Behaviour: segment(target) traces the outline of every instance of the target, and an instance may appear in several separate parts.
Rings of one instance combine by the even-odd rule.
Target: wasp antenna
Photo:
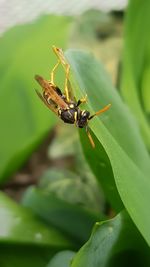
[[[103,113],[108,110],[111,106],[111,104],[109,104],[106,106],[102,109],[101,109],[91,116],[89,118],[90,121],[93,117],[100,115],[102,113]]]
[[[96,112],[95,115],[98,115],[106,111],[110,108],[111,104],[109,104],[102,109]]]

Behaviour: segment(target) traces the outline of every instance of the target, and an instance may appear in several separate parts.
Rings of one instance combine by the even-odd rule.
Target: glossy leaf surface
[[[30,211],[26,208],[20,206],[7,197],[2,193],[0,193],[0,262],[1,266],[12,266],[16,267],[21,266],[31,266],[44,267],[48,262],[54,253],[55,253],[61,249],[72,248],[72,244],[60,231],[56,230],[53,226],[44,224],[41,219],[36,216]]]
[[[110,183],[114,187],[116,182],[117,188],[124,204],[133,220],[147,241],[150,245],[150,218],[147,214],[147,204],[150,200],[150,160],[144,144],[135,121],[132,115],[119,96],[117,92],[113,87],[107,74],[100,63],[96,60],[94,58],[91,54],[75,50],[69,50],[66,54],[68,60],[71,65],[74,76],[79,86],[75,91],[76,98],[78,98],[86,94],[88,95],[88,104],[84,107],[92,113],[93,113],[111,102],[112,105],[110,109],[102,115],[93,119],[89,124],[92,130],[107,154],[112,167],[113,175],[106,177],[109,187]],[[89,151],[91,148],[91,153],[95,153],[89,143]],[[97,146],[95,150],[99,149]]]
[[[48,265],[45,267],[70,267],[71,262],[73,257],[75,254],[74,252],[70,251],[62,251],[58,253],[52,258],[52,259]]]
[[[97,267],[101,266],[102,267],[117,267],[121,266],[124,267],[129,265],[132,266],[136,266],[140,267],[144,265],[144,266],[148,267],[150,263],[150,250],[145,241],[140,234],[126,213],[125,212],[118,215],[114,218],[110,220],[101,223],[97,223],[94,228],[91,236],[87,243],[82,247],[74,258],[72,262],[71,267],[80,267],[85,266],[90,267],[92,266]]]
[[[84,184],[77,175],[69,171],[63,170],[50,170],[45,173],[38,186],[37,187],[33,186],[28,189],[25,194],[22,201],[25,206],[29,207],[37,214],[47,222],[53,225],[66,234],[77,244],[81,245],[89,238],[92,228],[96,221],[99,221],[100,219],[104,219],[104,216],[96,211],[98,209],[94,207],[95,200],[92,195],[92,193],[86,184]]]

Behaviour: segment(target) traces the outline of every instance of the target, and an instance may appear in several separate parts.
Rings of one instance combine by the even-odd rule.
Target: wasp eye
[[[87,112],[86,110],[83,114],[84,117],[87,117],[89,114],[88,110]]]

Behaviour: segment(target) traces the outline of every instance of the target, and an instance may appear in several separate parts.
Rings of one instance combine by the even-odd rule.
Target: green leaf
[[[45,224],[27,208],[21,207],[6,196],[2,193],[0,193],[0,265],[3,266],[19,266],[36,266],[41,267],[45,265],[54,253],[55,253],[61,249],[69,248],[73,247],[70,241],[60,232],[50,225],[48,226]]]
[[[41,247],[30,245],[7,244],[3,244],[1,245],[0,246],[0,266],[5,267],[21,267],[19,266],[26,267],[45,267],[46,265],[53,256],[54,255],[56,251],[48,248],[49,247]]]
[[[62,246],[66,247],[65,246],[69,245],[69,243],[66,238],[65,238],[56,230],[52,227],[47,228],[43,222],[29,210],[27,208],[21,207],[6,196],[2,193],[0,193],[0,226],[1,224],[0,231],[0,237],[1,243],[3,242],[7,243],[11,242],[27,244],[47,245],[57,247]]]
[[[149,88],[150,84],[150,58],[147,63],[146,69],[145,67],[142,77],[141,88],[141,90],[142,100],[144,108],[145,113],[149,123],[150,123],[150,92]]]
[[[150,82],[149,74],[150,64],[150,39],[149,35],[150,21],[149,17],[150,1],[145,1],[143,2],[139,0],[132,0],[129,5],[126,18],[125,25],[125,44],[123,58],[123,68],[121,82],[121,92],[125,100],[128,104],[136,117],[146,144],[150,151],[150,126],[147,117],[150,113],[150,92],[149,88]]]
[[[96,137],[103,147],[110,161],[114,177],[119,193],[124,204],[133,220],[149,244],[150,244],[150,218],[147,214],[147,204],[150,200],[150,163],[149,156],[140,135],[136,124],[132,116],[127,108],[121,100],[117,92],[113,87],[107,74],[100,63],[94,59],[92,55],[81,51],[73,50],[69,50],[66,54],[68,60],[71,65],[74,75],[79,84],[80,90],[76,88],[76,96],[78,98],[86,94],[88,95],[88,105],[85,106],[92,114],[96,111],[108,104],[111,103],[112,105],[109,111],[102,115],[93,119],[89,124]],[[114,185],[112,174],[111,177],[106,177],[111,184]],[[89,150],[94,153],[90,145],[89,143]],[[95,149],[99,149],[97,146]]]
[[[45,179],[38,187],[30,187],[26,192],[23,198],[23,204],[31,209],[48,223],[53,225],[66,234],[77,244],[81,245],[88,239],[92,228],[95,222],[105,217],[94,211],[94,203],[93,205],[93,209],[89,206],[94,202],[90,191],[85,184],[82,185],[77,176],[74,175],[76,179],[74,179],[73,175],[70,175],[70,179],[64,176],[69,174],[69,172],[62,172],[61,176],[58,171],[56,172],[49,172],[49,179]]]
[[[93,224],[98,220],[100,216],[96,215],[93,211],[93,213],[83,208],[78,205],[68,203],[56,197],[55,194],[49,194],[39,189],[32,187],[27,192],[22,203],[26,206],[31,208],[34,212],[48,223],[53,225],[66,234],[73,240],[75,244],[79,244],[80,245],[84,243],[89,237]]]
[[[71,251],[62,251],[60,252],[59,252],[55,255],[47,266],[48,267],[70,267],[70,264],[74,255],[75,255],[75,252]]]
[[[100,185],[103,189],[105,194],[106,199],[116,211],[116,212],[120,211],[123,207],[123,204],[118,193],[114,179],[114,177],[110,161],[107,154],[103,147],[94,134],[95,133],[92,133],[92,137],[96,146],[96,149],[94,149],[91,154],[91,149],[89,149],[89,141],[86,136],[86,132],[80,131],[80,137],[84,153],[88,163],[96,177]]]
[[[91,236],[87,243],[82,247],[74,258],[72,262],[71,267],[84,267],[82,266],[90,267],[92,266],[97,267],[101,266],[102,267],[110,267],[129,266],[127,265],[134,266],[149,266],[150,262],[150,250],[145,241],[140,234],[130,219],[126,212],[122,212],[114,218],[105,222],[97,223],[94,228]]]
[[[38,74],[42,75],[49,80],[51,70],[56,63],[57,59],[51,48],[53,44],[63,47],[66,46],[66,42],[71,22],[71,18],[67,17],[51,16],[44,16],[36,21],[35,23],[15,27],[4,34],[0,41],[0,76],[1,80],[0,103],[0,119],[1,123],[0,140],[1,159],[0,162],[0,179],[4,180],[22,164],[52,126],[56,120],[56,116],[45,107],[38,98],[34,89],[38,87],[33,75]],[[58,83],[64,78],[63,74],[61,72],[58,78]]]

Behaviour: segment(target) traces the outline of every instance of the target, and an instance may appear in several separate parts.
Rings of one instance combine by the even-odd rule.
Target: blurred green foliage
[[[47,225],[43,222],[29,210],[25,208],[20,206],[11,200],[2,193],[0,193],[0,265],[8,267],[11,266],[37,266],[41,267],[45,265],[49,258],[55,253],[61,249],[64,249],[69,247],[72,248],[73,246],[71,242],[59,231],[52,226],[47,227]]]
[[[139,0],[135,1],[130,1],[129,9],[126,16],[125,35],[125,44],[123,58],[123,69],[121,83],[121,89],[122,95],[126,102],[129,106],[137,119],[144,141],[149,151],[150,149],[150,100],[150,92],[149,88],[150,80],[150,38],[149,34],[150,22],[149,15],[150,5],[150,1],[147,0],[143,2]]]
[[[69,28],[71,24],[71,18],[67,17],[49,16],[45,16],[30,24],[15,27],[4,34],[0,41],[0,72],[1,84],[0,97],[1,101],[0,110],[0,120],[1,124],[0,139],[0,181],[8,178],[11,173],[18,169],[20,166],[28,157],[35,148],[40,143],[44,136],[54,124],[56,121],[56,117],[51,113],[41,104],[34,91],[37,85],[34,79],[35,73],[40,74],[49,80],[50,70],[56,62],[56,58],[52,52],[51,48],[53,44],[58,45],[65,49],[67,40]],[[59,74],[58,83],[62,82],[64,76]]]
[[[89,238],[92,227],[97,220],[105,218],[104,216],[95,211],[94,202],[91,198],[92,192],[90,192],[90,188],[76,176],[71,173],[61,170],[61,172],[53,170],[47,173],[47,178],[42,178],[42,182],[38,188],[34,187],[30,187],[26,192],[23,199],[23,204],[28,207],[29,207],[37,214],[47,222],[52,224],[65,233],[78,244],[82,244]]]

